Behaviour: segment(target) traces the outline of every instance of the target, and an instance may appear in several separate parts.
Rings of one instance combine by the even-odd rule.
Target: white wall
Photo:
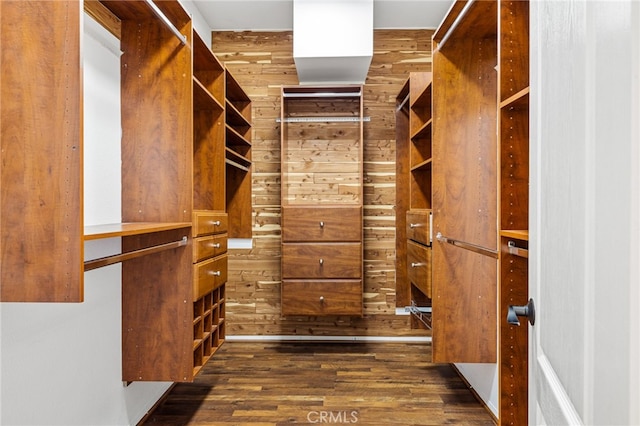
[[[459,363],[455,366],[476,393],[483,401],[497,418],[499,414],[498,403],[498,387],[499,383],[498,376],[498,365],[489,363],[476,364],[464,363]]]

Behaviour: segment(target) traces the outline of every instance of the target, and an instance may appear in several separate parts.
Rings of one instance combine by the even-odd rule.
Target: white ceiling
[[[217,30],[293,30],[293,0],[192,0],[211,28]],[[452,4],[454,0],[374,0],[374,29],[433,29],[437,28]]]

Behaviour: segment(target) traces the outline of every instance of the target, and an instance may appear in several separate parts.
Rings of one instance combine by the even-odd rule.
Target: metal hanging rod
[[[292,123],[311,122],[370,122],[372,117],[365,117],[361,118],[357,117],[332,117],[328,116],[326,117],[292,117],[283,119],[277,118],[276,122]]]
[[[517,247],[515,242],[513,241],[508,241],[508,245],[507,243],[509,253],[520,257],[528,258],[528,249]]]
[[[187,245],[187,236],[184,236],[181,240],[158,245],[128,252],[100,258],[84,262],[84,272],[113,264],[151,254]]]
[[[440,50],[444,45],[456,28],[464,18],[475,1],[476,0],[471,0],[466,3],[464,7],[447,32],[442,38],[436,49]]]
[[[180,33],[180,32],[166,16],[157,6],[152,0],[145,0],[147,4],[158,18],[166,25],[169,29],[180,41],[182,45],[186,44],[187,40],[186,36]]]
[[[493,250],[474,244],[458,240],[443,236],[439,231],[436,235],[436,240],[440,242],[446,243],[468,250],[475,252],[479,254],[492,257],[497,259],[499,257],[497,251]]]
[[[354,92],[285,92],[281,95],[286,98],[327,98],[350,97],[362,97],[362,91]]]
[[[427,306],[423,307],[416,305],[413,300],[408,308],[410,313],[425,326],[429,329],[433,328],[432,327],[432,306]]]

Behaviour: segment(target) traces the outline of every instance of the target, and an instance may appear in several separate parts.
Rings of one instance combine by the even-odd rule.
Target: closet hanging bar
[[[497,251],[489,249],[484,247],[443,236],[439,231],[436,235],[436,240],[440,242],[446,243],[468,250],[472,251],[479,254],[492,257],[497,259],[499,257]]]
[[[426,306],[424,307],[416,305],[413,301],[409,307],[409,311],[412,315],[426,327],[430,330],[432,327],[432,306]]]
[[[464,7],[451,26],[442,38],[438,44],[437,49],[440,50],[444,45],[461,21],[463,21],[465,16],[476,0],[469,0]]]
[[[341,117],[321,116],[315,117],[290,117],[282,119],[278,118],[277,117],[276,122],[293,123],[332,122],[370,122],[371,118],[369,117]]]
[[[180,41],[182,45],[186,44],[187,40],[186,36],[180,33],[180,32],[152,0],[145,0],[147,4],[158,18],[165,24],[168,28]]]
[[[163,251],[180,247],[187,245],[187,236],[185,236],[180,240],[158,245],[133,251],[100,258],[87,261],[84,262],[84,272],[91,270],[117,263],[128,260]]]
[[[285,98],[337,98],[344,97],[342,98],[351,97],[359,97],[363,94],[359,89],[357,92],[353,91],[335,92],[304,92],[286,91],[281,95]]]
[[[528,249],[517,247],[515,242],[513,241],[508,241],[507,245],[508,249],[508,253],[521,257],[528,258]]]

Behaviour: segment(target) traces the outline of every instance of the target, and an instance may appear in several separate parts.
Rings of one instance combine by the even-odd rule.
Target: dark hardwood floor
[[[428,363],[430,346],[415,344],[379,343],[251,343],[226,342],[207,364],[193,383],[176,385],[158,407],[146,419],[145,425],[263,425],[318,424],[401,425],[495,425],[493,418],[476,399],[450,365]]]

